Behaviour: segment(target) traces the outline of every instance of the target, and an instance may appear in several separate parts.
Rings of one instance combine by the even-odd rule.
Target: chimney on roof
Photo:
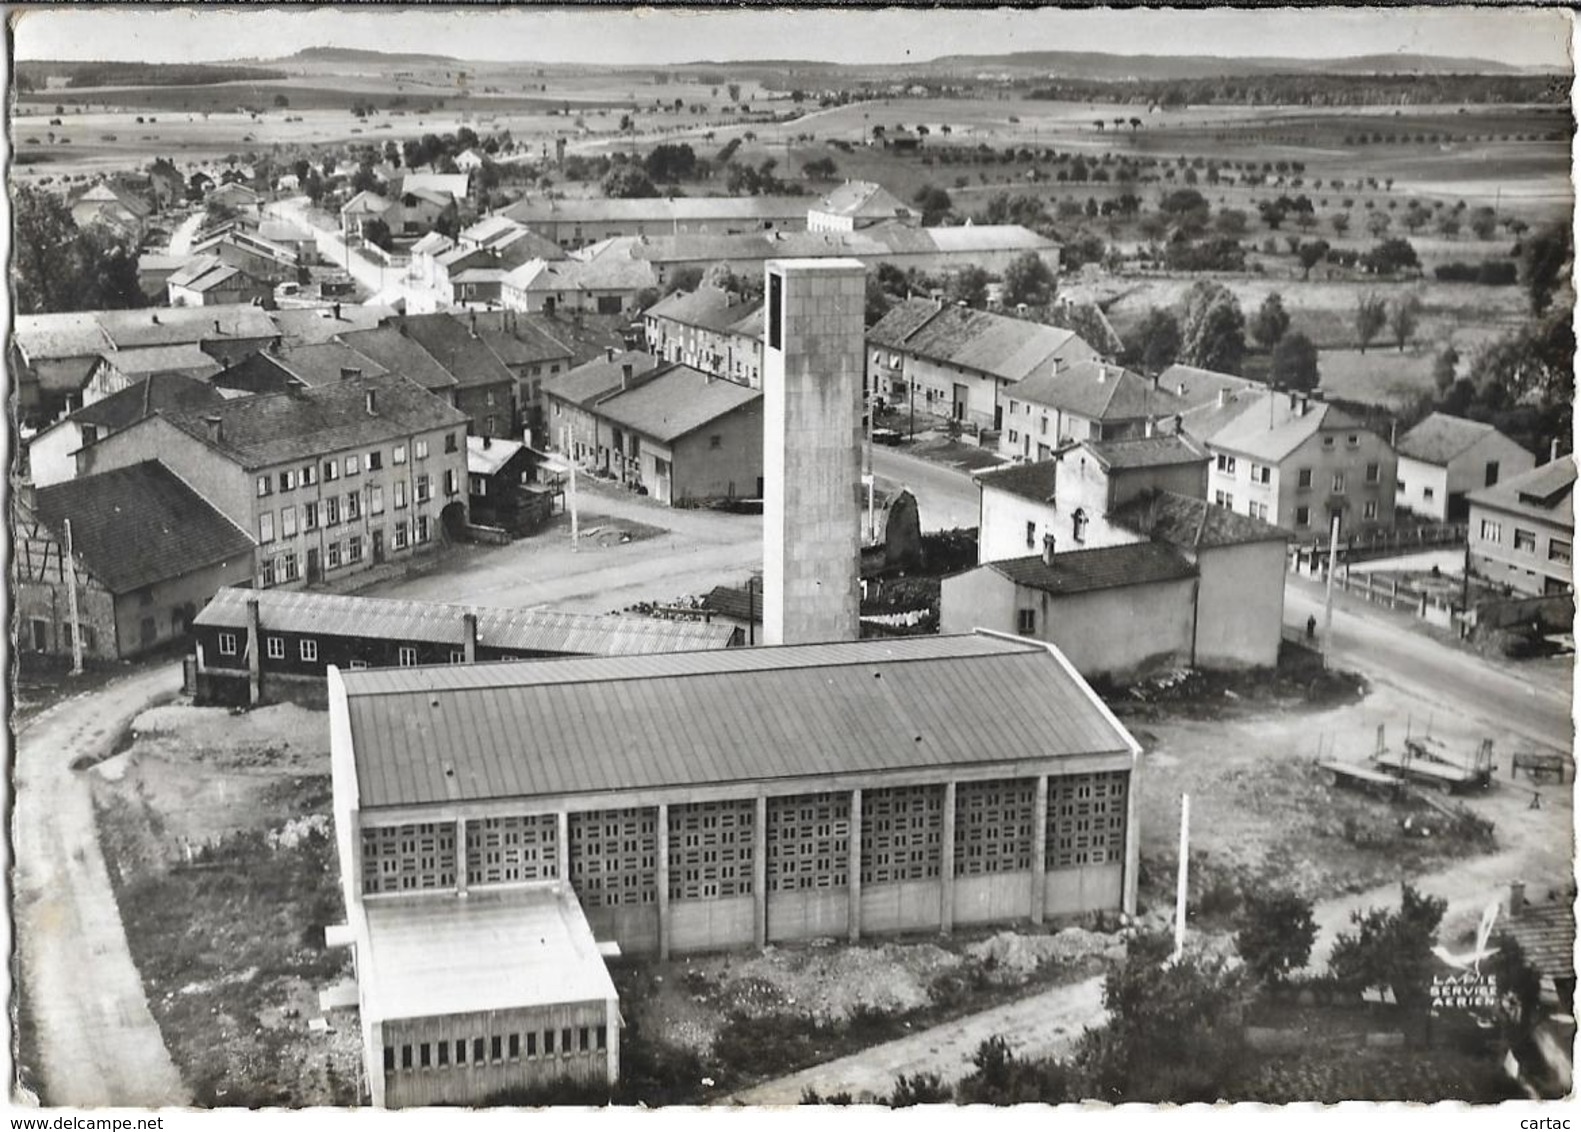
[[[1229,405],[1230,393],[1228,386],[1219,388],[1217,398],[1217,403],[1220,408]]]
[[[366,412],[370,415],[377,415],[377,409],[376,390],[371,388],[365,391],[365,404]]]
[[[218,334],[222,333],[222,325],[220,319],[216,318],[214,321],[214,332]]]
[[[1558,436],[1551,439],[1550,450],[1549,463],[1556,461],[1559,455],[1560,440]]]
[[[291,377],[286,380],[285,385],[285,391],[289,396],[298,397],[304,392],[307,387],[306,383],[295,377]]]
[[[1108,379],[1108,367],[1104,364],[1100,362],[1097,372],[1097,384],[1104,384]]]
[[[341,304],[338,301],[331,306],[332,314],[334,320],[339,321],[341,317]]]
[[[1144,436],[1151,439],[1155,434],[1155,420],[1150,416],[1145,420],[1144,429]]]
[[[221,443],[223,439],[223,421],[221,417],[213,415],[203,417],[207,430],[209,440],[214,443]]]
[[[362,377],[363,370],[358,367],[342,366],[340,369],[340,379],[343,381]]]
[[[490,448],[492,440],[491,435],[485,434],[482,438],[482,447],[486,449]]]
[[[1042,559],[1045,565],[1052,566],[1056,552],[1055,547],[1055,537],[1051,534],[1045,534],[1043,537],[1042,552]]]
[[[1180,435],[1183,427],[1183,415],[1178,413],[1174,417],[1174,431],[1176,435]]]
[[[606,346],[606,362],[614,362],[615,350],[612,346]]]
[[[476,648],[478,641],[477,614],[471,610],[463,614],[464,632],[463,636],[464,660],[470,664],[476,660]]]
[[[1289,407],[1291,411],[1297,410],[1298,400],[1297,392],[1291,389],[1288,393]]]
[[[1177,396],[1185,396],[1186,392],[1186,384],[1182,381],[1177,383],[1176,392]]]
[[[1523,912],[1526,905],[1525,888],[1525,882],[1520,880],[1510,881],[1509,888],[1508,914],[1512,919],[1516,918]]]
[[[1305,393],[1298,395],[1297,408],[1297,415],[1303,417],[1307,414],[1309,406],[1309,398]]]
[[[622,365],[622,373],[621,388],[624,390],[629,388],[633,377],[634,368],[632,363],[628,362]]]

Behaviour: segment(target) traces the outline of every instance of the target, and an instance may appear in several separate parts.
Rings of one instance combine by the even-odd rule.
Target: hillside
[[[1140,55],[1052,51],[986,55],[943,56],[919,65],[925,70],[978,71],[1041,71],[1067,78],[1100,80],[1159,79],[1183,79],[1309,73],[1366,75],[1371,74],[1521,74],[1524,69],[1484,59],[1443,57],[1415,54],[1385,54],[1329,59]]]

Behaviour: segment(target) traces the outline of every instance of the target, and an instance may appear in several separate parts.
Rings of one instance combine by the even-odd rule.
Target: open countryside
[[[431,15],[407,10],[316,47],[158,62],[62,58],[19,41],[11,110],[19,450],[11,514],[18,641],[17,1102],[219,1107],[1455,1100],[1546,1105],[1573,1087],[1573,201],[1568,63],[1452,53],[1311,58],[1050,52],[1032,24],[1002,53],[945,55],[947,13],[907,12],[935,50],[885,62],[757,61],[703,21],[688,54],[629,64],[472,57],[411,38]],[[1491,990],[1469,1007],[1437,990],[1470,972]],[[541,17],[500,12],[498,55]],[[1401,16],[1449,37],[1451,13]],[[806,27],[879,16],[800,12]]]

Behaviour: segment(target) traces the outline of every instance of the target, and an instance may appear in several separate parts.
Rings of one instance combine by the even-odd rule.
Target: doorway
[[[375,566],[384,562],[384,530],[377,529],[372,532],[372,556]]]

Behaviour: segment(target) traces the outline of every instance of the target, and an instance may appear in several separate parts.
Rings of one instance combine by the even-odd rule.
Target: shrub
[[[1274,890],[1254,892],[1246,898],[1244,909],[1244,922],[1235,938],[1237,950],[1251,973],[1264,983],[1279,983],[1306,966],[1317,931],[1312,915],[1312,903],[1289,891]]]
[[[892,1108],[910,1107],[921,1104],[938,1104],[951,1102],[954,1093],[950,1086],[944,1083],[938,1073],[916,1073],[909,1077],[902,1075],[897,1077],[895,1086],[886,1102]]]

